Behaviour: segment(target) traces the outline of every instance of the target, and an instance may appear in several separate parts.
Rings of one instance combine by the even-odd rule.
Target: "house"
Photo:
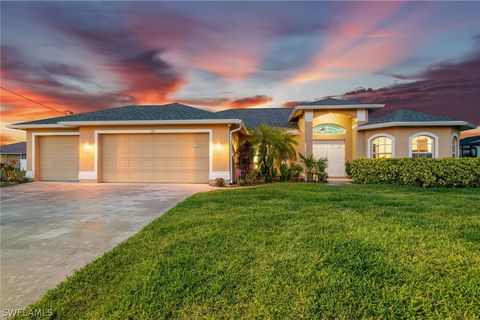
[[[15,161],[17,167],[23,170],[26,170],[26,157],[27,159],[26,150],[26,142],[20,142],[1,146],[0,151],[1,163],[5,165],[11,163],[11,161]]]
[[[426,158],[459,157],[459,131],[474,127],[469,123],[407,110],[398,110],[375,119],[370,117],[373,112],[383,108],[384,104],[366,104],[348,100],[328,98],[288,108],[232,109],[219,112],[211,112],[181,104],[129,106],[10,125],[10,128],[26,130],[28,155],[27,160],[28,175],[38,180],[49,180],[95,182],[139,182],[204,183],[211,182],[216,178],[230,179],[234,168],[233,159],[233,147],[249,134],[248,128],[264,123],[287,130],[297,138],[297,152],[328,158],[328,174],[332,177],[345,177],[345,162],[358,158],[428,157]]]
[[[460,153],[462,157],[480,157],[480,136],[470,136],[472,137],[467,137],[460,140],[460,145],[461,151]]]

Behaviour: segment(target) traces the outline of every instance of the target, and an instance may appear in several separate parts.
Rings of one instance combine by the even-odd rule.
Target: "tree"
[[[252,135],[251,140],[256,149],[260,174],[264,177],[267,182],[271,182],[275,174],[278,170],[274,169],[274,165],[279,165],[289,160],[293,160],[296,158],[295,145],[297,144],[292,135],[288,134],[288,133],[265,124],[261,124],[258,128],[252,130]]]
[[[278,135],[278,139],[276,143],[275,149],[276,153],[276,158],[279,164],[284,164],[290,160],[296,160],[296,150],[295,146],[298,144],[293,135],[292,135],[287,132],[283,131],[279,131]]]

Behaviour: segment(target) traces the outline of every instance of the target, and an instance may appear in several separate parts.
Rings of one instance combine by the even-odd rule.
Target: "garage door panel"
[[[39,162],[40,180],[53,181],[78,181],[79,165],[79,136],[41,136],[39,139]]]
[[[164,134],[119,134],[102,136],[102,181],[107,182],[154,182],[187,183],[207,183],[209,168],[209,141],[208,134],[197,133]]]

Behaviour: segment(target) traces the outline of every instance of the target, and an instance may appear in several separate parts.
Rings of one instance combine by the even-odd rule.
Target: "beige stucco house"
[[[371,117],[375,111],[384,108],[383,104],[366,104],[340,99],[328,98],[307,103],[291,108],[233,109],[218,112],[211,112],[181,104],[129,106],[10,125],[10,127],[27,131],[27,174],[37,180],[96,182],[154,182],[177,183],[207,183],[219,178],[230,180],[234,171],[233,146],[241,139],[249,136],[248,128],[264,123],[284,129],[297,137],[299,153],[328,158],[328,174],[332,177],[345,177],[345,162],[358,158],[424,157],[435,158],[459,156],[459,131],[474,127],[471,123],[405,110],[398,110],[384,116],[375,118]]]

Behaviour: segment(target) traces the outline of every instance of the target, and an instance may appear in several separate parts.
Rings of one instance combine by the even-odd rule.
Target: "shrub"
[[[240,178],[245,179],[248,174],[252,171],[253,163],[253,155],[254,151],[252,143],[247,140],[242,143],[238,149],[238,166],[240,170]]]
[[[288,170],[289,170],[291,180],[297,182],[301,181],[301,177],[304,171],[303,167],[300,166],[296,164],[291,164]]]
[[[2,164],[1,171],[0,180],[3,182],[13,183],[15,182],[22,183],[30,181],[30,179],[26,178],[26,172],[17,167],[16,161],[12,160],[14,161],[10,161],[10,163],[6,165]]]
[[[351,171],[351,163],[350,161],[346,161],[345,164],[345,171],[347,175],[347,176],[351,177],[352,176]]]
[[[215,186],[220,187],[225,187],[226,185],[226,183],[224,179],[222,178],[216,178],[215,181]]]
[[[282,163],[279,167],[280,175],[280,181],[290,181],[291,179],[291,173],[286,163]]]
[[[313,175],[315,171],[316,165],[316,161],[313,155],[306,156],[302,154],[299,154],[301,162],[303,163],[307,182],[312,182],[313,180]]]
[[[317,181],[320,183],[325,183],[327,179],[328,176],[326,172],[326,169],[328,165],[328,160],[325,158],[321,158],[316,161],[316,167]]]
[[[259,173],[257,170],[252,170],[244,177],[246,178],[240,178],[236,180],[237,185],[246,186],[254,184],[257,180]]]
[[[350,166],[350,173],[355,183],[366,184],[386,184],[415,185],[425,187],[480,187],[480,158],[449,158],[437,159],[415,158],[403,158],[401,159],[358,159],[353,161]]]

